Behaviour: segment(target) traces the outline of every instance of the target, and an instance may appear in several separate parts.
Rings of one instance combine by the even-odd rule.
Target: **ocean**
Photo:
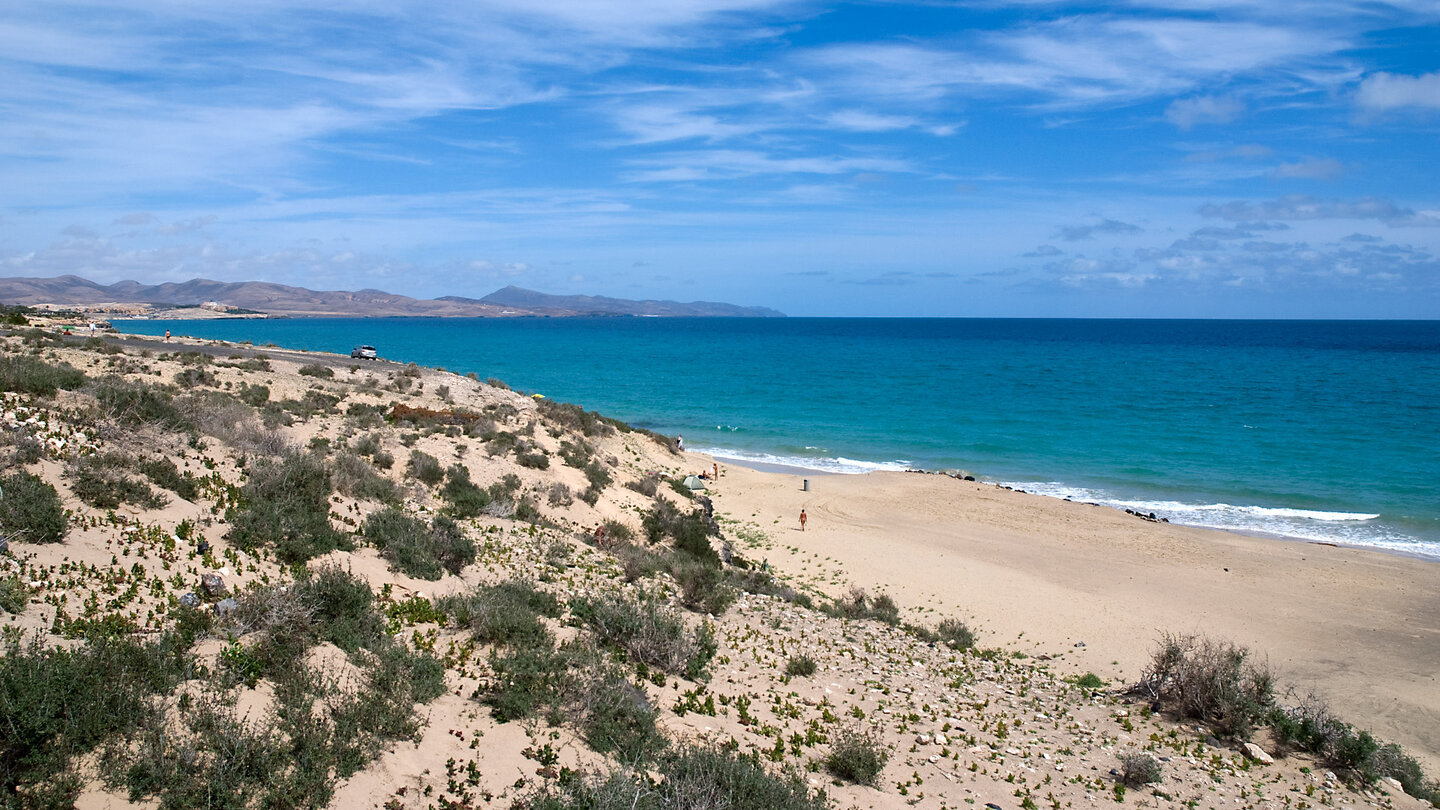
[[[116,325],[127,332],[183,335],[345,353],[358,343],[374,344],[386,359],[471,372],[672,435],[683,434],[688,448],[747,461],[844,474],[893,468],[962,472],[1029,491],[1154,513],[1178,523],[1290,537],[1380,547],[1440,559],[1440,322],[795,318],[775,319],[523,318],[519,319],[348,319],[128,321]]]

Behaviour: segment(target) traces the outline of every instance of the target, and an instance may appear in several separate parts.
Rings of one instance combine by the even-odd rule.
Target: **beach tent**
[[[697,476],[692,475],[686,477],[684,480],[684,486],[691,490],[702,490],[706,489],[704,482]]]

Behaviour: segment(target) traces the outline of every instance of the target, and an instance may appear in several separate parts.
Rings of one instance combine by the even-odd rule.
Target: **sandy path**
[[[1251,537],[1146,522],[1115,510],[1019,493],[939,476],[884,472],[861,476],[810,476],[811,492],[802,491],[800,477],[731,467],[712,493],[719,511],[769,530],[782,547],[750,552],[784,571],[822,577],[827,591],[842,594],[851,584],[891,593],[903,608],[934,608],[938,613],[906,617],[932,624],[945,615],[964,616],[979,633],[981,643],[1059,657],[1077,670],[1134,680],[1163,630],[1232,639],[1266,655],[1282,681],[1323,695],[1341,717],[1407,747],[1433,771],[1440,762],[1440,564],[1377,552]],[[802,506],[810,516],[808,531],[800,532],[797,517]]]

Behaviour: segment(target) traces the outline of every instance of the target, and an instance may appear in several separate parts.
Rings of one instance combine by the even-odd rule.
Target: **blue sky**
[[[375,288],[416,296],[483,295],[509,283],[549,292],[763,304],[797,315],[1440,317],[1440,4],[1432,0],[1192,0],[807,3],[758,0],[475,0],[461,3],[163,0],[77,3],[51,0],[0,7],[0,276],[82,275],[98,281],[264,280],[323,289]]]

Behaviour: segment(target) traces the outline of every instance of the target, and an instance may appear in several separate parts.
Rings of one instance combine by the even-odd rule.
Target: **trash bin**
[[[809,482],[808,478],[806,479],[802,479],[802,491],[809,491]]]

